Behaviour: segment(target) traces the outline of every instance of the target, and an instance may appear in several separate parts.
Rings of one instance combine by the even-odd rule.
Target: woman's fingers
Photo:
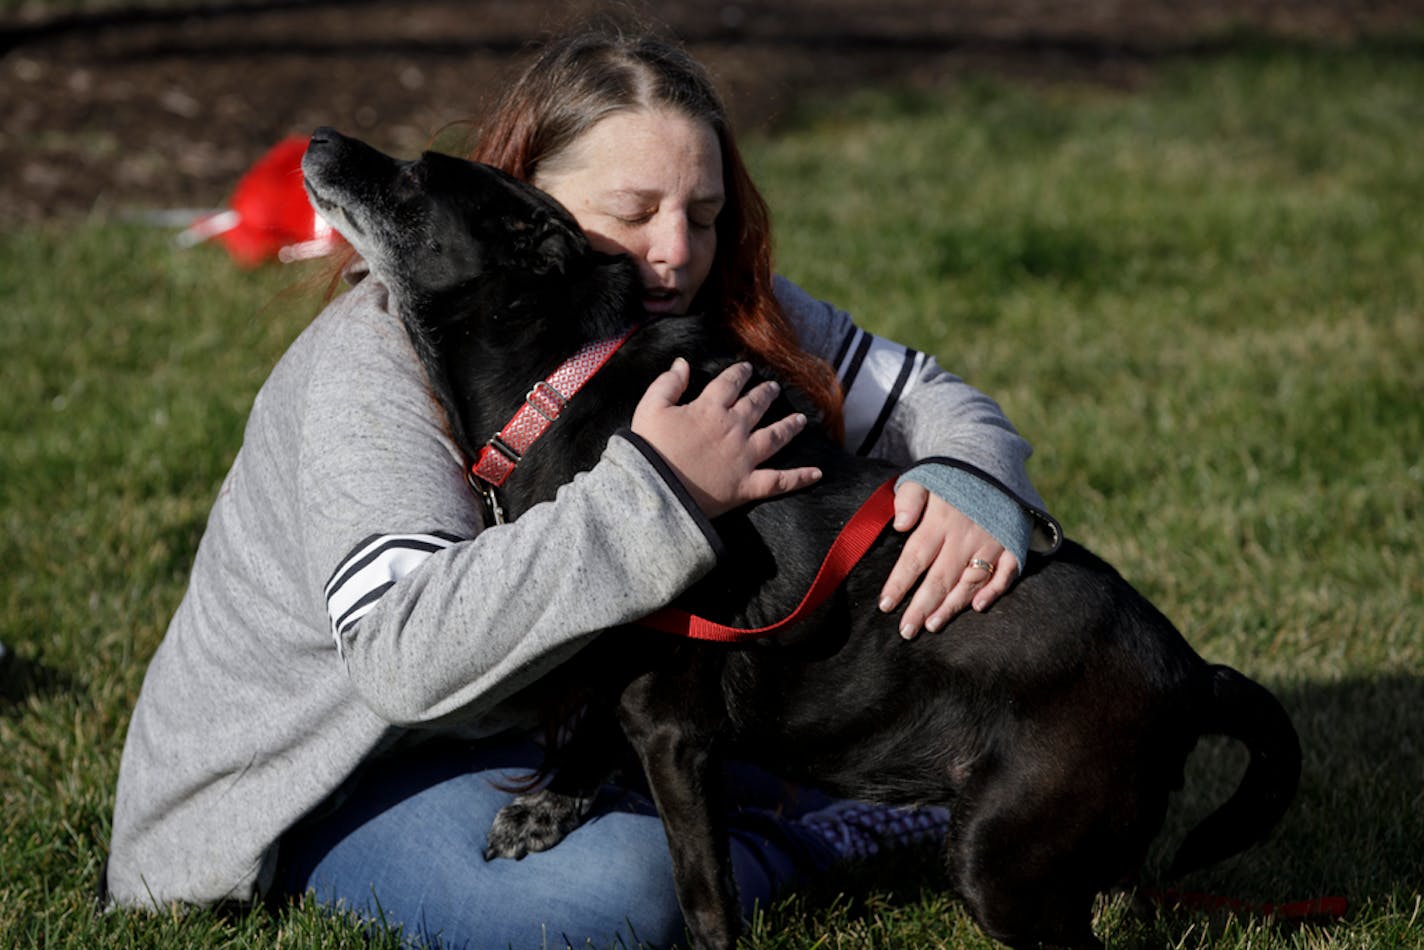
[[[635,420],[639,413],[675,405],[686,390],[690,377],[690,367],[686,360],[678,356],[669,369],[658,375],[649,386],[635,410]]]
[[[753,369],[747,362],[735,364],[716,376],[697,397],[685,404],[676,403],[687,388],[690,370],[680,358],[671,369],[654,380],[635,411],[632,429],[657,450],[705,513],[713,517],[746,503],[805,487],[821,477],[818,469],[807,467],[784,470],[759,468],[807,425],[804,415],[794,414],[757,427],[781,389],[774,383],[762,383],[743,393]]]
[[[743,361],[727,367],[709,382],[698,397],[724,407],[734,407],[742,398],[742,390],[751,378],[753,369],[750,363]]]
[[[1019,570],[1017,558],[1007,550],[1003,550],[999,556],[990,579],[982,585],[978,591],[973,594],[971,605],[973,609],[979,612],[985,611],[1001,596],[1005,593],[1017,578]]]
[[[789,469],[776,469],[758,468],[748,474],[741,485],[742,499],[741,504],[772,497],[808,487],[821,479],[822,471],[814,466]]]
[[[761,467],[805,428],[807,417],[797,412],[760,425],[781,390],[772,380],[747,388],[754,368],[744,361],[722,370],[690,403],[678,404],[689,384],[690,366],[681,358],[652,382],[636,409],[632,428],[660,453],[704,512],[714,517],[741,505],[807,487],[822,477],[819,468],[770,469]],[[1016,559],[977,523],[915,481],[903,481],[895,493],[895,530],[910,533],[881,591],[879,606],[885,612],[895,611],[914,590],[901,618],[900,631],[908,640],[922,629],[937,631],[964,609],[985,610],[1012,585],[1019,569]]]
[[[973,605],[977,596],[987,589],[989,584],[993,583],[999,559],[1004,550],[996,544],[991,547],[982,547],[956,571],[950,565],[949,572],[953,577],[939,603],[928,610],[925,621],[925,630],[936,633],[958,614]],[[988,597],[987,603],[991,603],[997,594]]]
[[[908,538],[882,589],[879,600],[879,608],[885,612],[894,610],[932,562],[942,539],[935,539],[929,532],[916,532]],[[894,501],[895,514],[893,524],[895,530],[905,532],[919,524],[926,507],[930,492],[923,486],[913,481],[903,481],[896,490]]]

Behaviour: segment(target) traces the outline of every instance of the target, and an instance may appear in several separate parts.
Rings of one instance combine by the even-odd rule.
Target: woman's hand
[[[903,614],[900,632],[905,639],[913,639],[922,627],[935,633],[968,606],[982,612],[1010,587],[1019,570],[1017,559],[974,521],[918,483],[903,480],[896,493],[894,529],[903,532],[913,529],[882,591],[879,608],[887,613],[895,609],[918,579],[919,586]]]
[[[762,383],[743,395],[742,390],[751,377],[753,368],[745,362],[732,365],[712,380],[694,400],[682,406],[677,403],[689,384],[690,366],[679,357],[671,369],[654,380],[635,409],[631,429],[655,448],[680,479],[702,511],[712,518],[746,503],[806,487],[822,477],[818,468],[775,470],[757,467],[786,445],[806,424],[806,416],[794,413],[758,429],[757,425],[780,391],[775,382]]]

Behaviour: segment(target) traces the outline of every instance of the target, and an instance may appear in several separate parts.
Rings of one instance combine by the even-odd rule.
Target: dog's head
[[[497,293],[502,306],[514,305],[592,255],[587,239],[567,210],[542,192],[494,168],[437,153],[426,153],[414,161],[401,161],[325,127],[314,132],[302,162],[306,189],[314,209],[350,242],[389,291],[395,308],[407,319],[455,319],[479,295]]]

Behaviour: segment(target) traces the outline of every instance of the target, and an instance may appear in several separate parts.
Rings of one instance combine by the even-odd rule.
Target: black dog
[[[1011,946],[1100,946],[1090,927],[1095,894],[1133,880],[1199,735],[1222,734],[1244,742],[1252,758],[1237,792],[1190,834],[1175,857],[1174,872],[1184,872],[1236,853],[1264,836],[1284,814],[1298,783],[1301,751],[1291,722],[1271,693],[1232,669],[1205,663],[1162,615],[1106,564],[1070,541],[1053,558],[1032,558],[1015,590],[986,613],[965,613],[943,634],[905,642],[875,605],[879,588],[903,542],[892,532],[884,534],[838,592],[786,638],[745,647],[708,644],[630,628],[605,636],[560,673],[582,682],[593,698],[592,713],[564,750],[567,764],[546,788],[506,808],[490,837],[491,854],[516,856],[555,844],[583,815],[588,795],[612,763],[608,733],[619,726],[639,758],[667,829],[680,903],[697,946],[726,947],[734,943],[740,923],[717,790],[719,756],[731,752],[843,797],[951,808],[948,865],[957,892],[986,932]],[[364,256],[410,333],[457,440],[471,457],[525,400],[528,389],[584,343],[620,333],[642,318],[637,270],[628,259],[595,253],[568,212],[543,193],[490,168],[435,154],[402,163],[328,129],[314,134],[303,167],[313,204]],[[826,475],[816,487],[744,508],[717,519],[717,530],[733,554],[679,603],[717,621],[753,628],[790,612],[845,517],[891,472],[882,464],[852,457],[811,426],[770,464],[820,466]],[[689,358],[701,383],[738,356],[709,318],[658,319],[636,332],[525,456],[500,499],[512,518],[594,463],[649,384],[678,354]]]

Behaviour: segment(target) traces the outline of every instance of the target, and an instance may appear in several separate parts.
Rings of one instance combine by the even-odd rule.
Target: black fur
[[[774,642],[734,647],[694,642],[631,628],[607,635],[551,680],[574,675],[596,697],[588,723],[565,751],[565,766],[548,790],[515,802],[491,831],[491,856],[551,845],[576,823],[615,755],[603,737],[613,713],[641,763],[669,834],[679,899],[698,947],[730,947],[741,929],[716,781],[721,757],[731,752],[841,796],[905,805],[946,804],[952,815],[947,851],[952,883],[982,928],[1010,946],[1100,946],[1090,927],[1094,895],[1134,878],[1199,735],[1221,733],[1246,743],[1251,761],[1237,792],[1187,839],[1178,856],[1177,873],[1222,859],[1261,839],[1283,815],[1298,785],[1301,749],[1286,712],[1268,691],[1231,669],[1205,663],[1161,614],[1100,559],[1070,541],[1053,558],[1031,558],[1017,587],[985,614],[965,613],[944,632],[904,642],[875,602],[902,538],[889,531],[815,617]],[[640,320],[637,273],[629,260],[594,253],[570,216],[547,196],[492,169],[436,154],[401,163],[327,129],[315,134],[303,165],[314,204],[363,254],[405,322],[462,447],[471,454],[515,412],[529,387],[577,348]],[[680,605],[718,621],[756,627],[781,617],[799,600],[839,525],[891,471],[883,464],[852,457],[812,426],[770,464],[819,464],[826,476],[814,487],[719,517],[715,526],[730,552],[716,571],[681,598]],[[635,334],[527,455],[501,495],[512,518],[596,461],[650,382],[678,354],[691,359],[697,386],[738,356],[711,318],[657,319]],[[805,406],[792,391],[771,414]]]

